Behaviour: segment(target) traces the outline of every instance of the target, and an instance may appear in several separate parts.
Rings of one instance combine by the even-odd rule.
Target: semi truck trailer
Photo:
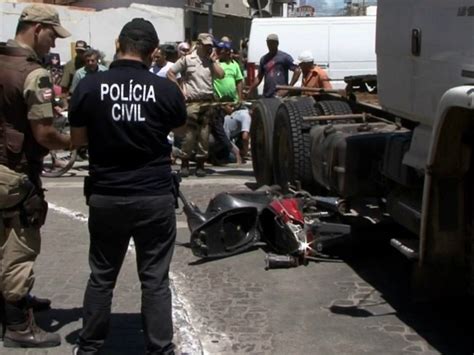
[[[473,154],[474,132],[474,0],[379,0],[376,29],[377,75],[346,77],[347,87],[345,95],[317,92],[314,96],[266,99],[259,100],[255,105],[251,133],[255,176],[259,184],[298,185],[316,195],[336,197],[341,216],[349,220],[363,219],[375,224],[388,219],[407,231],[389,242],[406,257],[414,262],[413,283],[415,293],[431,297],[474,290],[474,240],[473,231],[474,209],[474,158]],[[377,94],[377,100],[367,103],[359,97],[369,97],[368,91]]]

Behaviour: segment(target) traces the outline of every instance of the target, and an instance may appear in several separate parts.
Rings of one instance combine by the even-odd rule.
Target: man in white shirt
[[[166,78],[168,71],[177,59],[177,51],[174,46],[168,45],[161,45],[155,52],[153,57],[154,65],[150,69],[150,71],[160,77]]]

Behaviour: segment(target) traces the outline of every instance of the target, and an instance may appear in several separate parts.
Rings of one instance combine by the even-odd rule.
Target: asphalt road
[[[386,240],[394,231],[383,231],[374,239],[350,242],[334,251],[335,261],[314,263],[292,269],[264,270],[265,251],[257,249],[228,258],[207,262],[197,259],[186,246],[189,236],[184,215],[178,210],[178,238],[171,270],[176,341],[180,353],[195,354],[322,354],[473,354],[472,306],[451,301],[440,304],[418,304],[410,301],[409,282],[410,264],[387,245]],[[87,254],[88,246],[87,211],[82,194],[82,180],[86,170],[76,169],[67,177],[44,179],[48,199],[51,204],[47,223],[43,231],[43,247],[36,267],[37,279],[34,289],[35,295],[52,298],[54,309],[37,315],[38,323],[47,329],[59,332],[64,340],[60,348],[37,350],[0,349],[0,354],[69,354],[81,325],[82,297],[88,275]],[[136,273],[134,250],[131,246],[122,270],[114,296],[112,325],[104,354],[143,354],[143,345],[140,316],[140,286]],[[209,168],[210,175],[205,179],[189,178],[182,183],[182,189],[186,196],[202,207],[206,206],[209,199],[218,192],[247,188],[246,184],[253,183],[251,164],[240,167]]]

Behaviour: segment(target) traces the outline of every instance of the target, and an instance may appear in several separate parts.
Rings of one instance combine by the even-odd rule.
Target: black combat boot
[[[3,338],[4,347],[11,348],[43,348],[59,346],[61,344],[61,340],[59,334],[49,333],[45,331],[36,325],[32,309],[22,309],[23,305],[13,304],[6,302],[6,307],[5,307],[7,319],[6,331]],[[23,322],[18,324],[17,320],[24,317],[27,319]],[[10,322],[13,318],[14,322]]]
[[[189,160],[187,159],[183,159],[182,157],[181,162],[181,166],[180,173],[181,177],[189,177],[190,173],[189,168]]]
[[[197,158],[196,161],[196,168],[195,175],[198,177],[205,177],[206,175],[205,167],[204,166],[206,158]]]

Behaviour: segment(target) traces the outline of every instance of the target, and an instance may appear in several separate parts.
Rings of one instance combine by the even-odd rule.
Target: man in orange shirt
[[[314,57],[310,51],[305,51],[300,54],[298,58],[298,62],[303,74],[302,85],[303,87],[320,88],[328,90],[332,90],[332,86],[329,78],[325,70],[317,66],[314,62]],[[301,95],[314,95],[314,92],[303,91]]]

